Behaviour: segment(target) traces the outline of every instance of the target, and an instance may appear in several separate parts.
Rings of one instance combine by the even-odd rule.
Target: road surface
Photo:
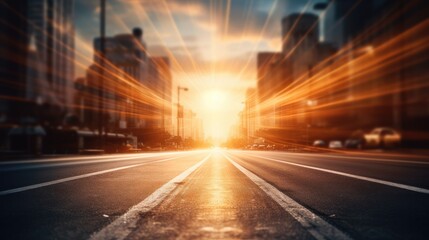
[[[428,239],[429,213],[429,160],[424,156],[417,156],[357,153],[299,153],[210,149],[194,151],[69,157],[20,161],[0,161],[0,173],[1,239],[7,239]]]

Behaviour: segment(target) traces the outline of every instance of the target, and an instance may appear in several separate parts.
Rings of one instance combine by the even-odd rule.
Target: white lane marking
[[[351,174],[327,169],[300,164],[281,160],[273,159],[271,158],[254,155],[248,155],[260,158],[262,158],[268,160],[291,165],[310,169],[329,173],[343,176],[357,179],[366,181],[380,184],[398,188],[416,192],[427,194],[429,194],[429,189],[421,188],[409,185],[402,184],[383,180],[367,177]]]
[[[341,156],[337,156],[328,154],[328,155],[317,154],[318,156],[325,157],[329,158],[329,157],[341,159],[345,158],[348,159],[358,160],[373,161],[384,162],[399,163],[414,164],[429,165],[429,162],[421,161],[406,160],[396,159],[385,159],[379,158],[367,157]],[[308,154],[307,156],[312,156]]]
[[[296,220],[315,238],[320,240],[323,239],[351,239],[351,238],[335,227],[321,218],[280,191],[273,186],[240,165],[230,158],[228,156],[224,155],[233,165],[248,177],[269,196],[283,208],[287,212]]]
[[[147,156],[141,156],[125,157],[117,158],[103,159],[89,160],[71,161],[51,163],[30,164],[22,166],[23,165],[8,167],[0,167],[0,172],[17,171],[21,170],[36,169],[45,168],[58,167],[67,166],[80,165],[98,163],[104,163],[122,161],[127,160],[142,159],[146,159],[152,157],[162,157],[163,155],[158,156],[154,155],[151,155]]]
[[[39,188],[57,184],[66,182],[80,179],[94,176],[103,174],[117,171],[135,167],[149,164],[162,162],[169,161],[182,157],[183,156],[179,156],[177,157],[169,158],[161,160],[154,161],[136,164],[124,166],[106,170],[89,173],[81,175],[64,178],[46,182],[35,184],[17,188],[1,191],[0,192],[0,196],[26,191]]]
[[[127,157],[131,156],[131,157],[135,156],[142,157],[148,157],[157,156],[172,155],[188,153],[189,151],[185,152],[171,152],[149,153],[142,153],[120,154],[108,154],[100,156],[87,156],[83,155],[71,157],[58,157],[46,159],[40,159],[22,160],[4,161],[0,161],[0,166],[3,165],[12,165],[16,164],[16,165],[32,163],[56,162],[67,161],[79,161],[85,159],[89,160],[94,159],[120,158]]]
[[[39,159],[22,160],[18,160],[4,161],[0,162],[0,165],[15,165],[28,164],[37,163],[52,162],[73,161],[77,161],[85,159],[88,160],[104,159],[111,158],[118,158],[132,156],[140,155],[144,155],[149,156],[149,154],[143,153],[145,154],[141,154],[137,153],[138,154],[109,154],[98,156],[89,156],[82,155],[70,157],[58,157]]]
[[[206,161],[212,156],[210,154],[202,160],[186,170],[165,184],[150,195],[141,202],[131,208],[125,214],[121,216],[104,228],[92,235],[90,239],[94,240],[101,239],[101,240],[108,239],[124,239],[137,227],[137,223],[141,218],[141,214],[149,211],[160,203],[177,187],[177,183],[182,181],[193,172],[198,168]]]
[[[272,155],[279,155],[279,157],[281,157],[285,155],[289,156],[300,157],[313,157],[318,156],[330,160],[329,158],[348,159],[352,159],[366,161],[390,162],[395,163],[417,164],[424,165],[429,165],[429,161],[415,161],[411,160],[393,159],[386,159],[380,158],[368,157],[348,156],[344,155],[338,156],[330,154],[324,154],[312,153],[310,154],[306,153],[278,152],[274,152],[276,153]],[[247,154],[250,152],[248,151],[236,151],[238,152]]]

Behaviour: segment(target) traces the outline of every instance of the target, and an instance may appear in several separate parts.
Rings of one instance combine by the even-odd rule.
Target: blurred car
[[[365,143],[364,132],[361,130],[355,130],[350,136],[350,137],[345,140],[344,145],[345,148],[364,149]]]
[[[261,144],[259,145],[258,146],[258,150],[265,150],[266,149],[266,145]]]
[[[250,149],[253,150],[257,150],[259,145],[257,144],[253,144]]]
[[[369,134],[365,134],[364,137],[365,143],[365,147],[386,148],[392,148],[397,147],[399,146],[401,141],[401,137],[400,133],[393,129],[384,127],[380,127],[372,130]]]
[[[327,145],[325,141],[321,140],[316,140],[313,142],[313,146],[316,147],[327,147]]]
[[[271,145],[267,145],[266,149],[269,150],[277,150],[277,146],[273,144],[269,144]]]
[[[337,140],[332,140],[334,141],[330,141],[329,144],[329,148],[334,149],[339,149],[343,148],[343,145],[341,141]]]

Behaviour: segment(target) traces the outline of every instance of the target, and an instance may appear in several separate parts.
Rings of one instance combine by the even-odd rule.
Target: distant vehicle
[[[266,147],[267,150],[276,150],[276,145],[272,144],[268,145]]]
[[[258,144],[253,144],[250,149],[253,150],[257,150],[259,146]]]
[[[344,145],[345,148],[364,149],[365,143],[364,132],[361,130],[356,130],[351,134],[349,138],[345,140]]]
[[[327,145],[325,141],[321,140],[316,140],[313,142],[313,146],[316,147],[327,147]]]
[[[266,145],[261,144],[259,145],[258,146],[258,150],[265,150],[266,149]]]
[[[399,146],[401,141],[401,137],[400,133],[390,128],[383,127],[379,127],[372,130],[369,134],[365,134],[364,137],[365,143],[365,147],[393,148]]]
[[[343,148],[343,145],[341,141],[337,140],[332,140],[334,141],[330,141],[329,144],[329,148],[334,149],[339,149]]]

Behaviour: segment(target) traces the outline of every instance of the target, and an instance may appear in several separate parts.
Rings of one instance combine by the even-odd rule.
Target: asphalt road
[[[0,216],[1,239],[239,239],[428,239],[429,213],[429,159],[425,156],[413,156],[394,154],[345,153],[298,153],[210,149],[195,151],[70,157],[21,161],[0,161]]]

